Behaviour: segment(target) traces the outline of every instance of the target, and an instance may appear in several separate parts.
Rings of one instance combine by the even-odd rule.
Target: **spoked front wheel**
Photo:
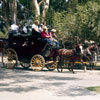
[[[34,55],[31,60],[30,63],[31,68],[35,71],[41,71],[45,65],[45,61],[43,56],[36,54],[38,55]]]
[[[10,48],[3,50],[2,55],[2,63],[4,67],[9,69],[15,67],[18,63],[18,57],[15,50]]]

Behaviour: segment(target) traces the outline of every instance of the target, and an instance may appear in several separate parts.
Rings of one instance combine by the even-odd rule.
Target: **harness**
[[[81,55],[78,51],[74,50],[72,51],[74,51],[74,55],[79,56]]]
[[[86,52],[87,50],[87,56],[90,56],[91,60],[93,60],[93,56],[89,49],[87,47]]]
[[[86,49],[88,54],[91,56],[92,56],[92,55],[89,49],[88,48]]]

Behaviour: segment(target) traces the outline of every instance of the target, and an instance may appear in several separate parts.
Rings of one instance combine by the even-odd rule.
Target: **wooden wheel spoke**
[[[7,68],[12,68],[16,65],[18,61],[17,62],[18,58],[17,55],[15,51],[16,50],[14,50],[10,48],[9,48],[5,50],[2,55],[2,61],[3,65]]]
[[[44,58],[40,55],[36,55],[32,57],[30,64],[32,69],[36,71],[38,71],[42,70],[45,64],[45,62]]]

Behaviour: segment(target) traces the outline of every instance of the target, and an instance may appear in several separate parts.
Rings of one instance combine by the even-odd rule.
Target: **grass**
[[[95,86],[97,87],[88,87],[87,89],[95,92],[100,93],[100,86]]]

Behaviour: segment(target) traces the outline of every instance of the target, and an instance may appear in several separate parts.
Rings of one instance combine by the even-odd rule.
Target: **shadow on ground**
[[[69,83],[67,82],[73,81],[75,82],[83,79],[72,77],[68,77],[57,75],[59,76],[55,75],[48,75],[48,73],[46,71],[38,72],[32,72],[32,70],[28,69],[27,70],[22,68],[9,69],[1,68],[0,69],[0,92],[12,92],[16,93],[27,92],[35,91],[43,89],[44,90],[51,91],[55,94],[53,95],[62,96],[78,96],[89,95],[93,95],[90,91],[86,90],[85,91],[83,87],[76,86],[78,87],[71,86],[68,88],[66,88],[66,85]],[[55,73],[51,72],[51,74],[55,74],[56,72]],[[61,73],[56,73],[59,74]],[[45,74],[47,73],[47,75]]]

